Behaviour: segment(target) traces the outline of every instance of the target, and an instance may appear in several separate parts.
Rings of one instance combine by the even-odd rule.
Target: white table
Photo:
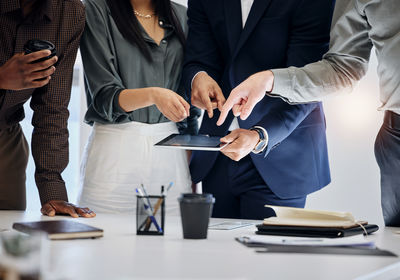
[[[236,242],[233,238],[246,234],[253,234],[255,230],[253,226],[226,231],[209,230],[207,240],[183,240],[180,217],[166,217],[166,227],[164,236],[137,236],[135,226],[134,215],[119,215],[98,214],[96,218],[90,219],[78,218],[77,221],[99,227],[104,229],[104,238],[93,240],[50,241],[51,249],[51,267],[61,279],[113,279],[248,279],[294,279],[298,280],[327,279],[400,279],[400,259],[392,257],[323,255],[289,254],[261,254]],[[13,222],[45,220],[52,219],[35,212],[0,211],[0,229],[11,229]],[[400,255],[400,235],[394,233],[395,228],[386,228],[371,237],[381,249],[388,249]],[[57,217],[54,219],[65,219],[68,217]]]

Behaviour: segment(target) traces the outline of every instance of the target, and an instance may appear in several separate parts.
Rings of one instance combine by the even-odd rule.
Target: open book
[[[295,226],[309,227],[346,228],[351,228],[356,226],[368,224],[364,221],[356,221],[351,213],[347,212],[338,212],[318,210],[313,210],[297,208],[266,205],[265,206],[273,209],[276,213],[276,217],[272,217],[264,219],[263,225]]]
[[[264,219],[263,224],[257,225],[257,234],[268,235],[296,236],[305,237],[323,237],[332,238],[343,237],[361,234],[367,235],[376,231],[380,228],[376,225],[370,224],[364,221],[356,221],[350,212],[336,212],[285,207],[274,206],[266,205],[274,210],[277,216]]]

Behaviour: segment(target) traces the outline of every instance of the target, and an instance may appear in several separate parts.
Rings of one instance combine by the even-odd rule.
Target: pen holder
[[[158,195],[142,196],[137,195],[136,225],[137,231],[137,235],[164,235],[165,206],[165,196]]]

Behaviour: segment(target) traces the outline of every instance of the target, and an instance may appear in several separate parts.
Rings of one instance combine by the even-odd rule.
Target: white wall
[[[327,99],[324,103],[327,121],[327,131],[332,181],[328,187],[310,196],[306,207],[313,208],[349,211],[359,218],[365,219],[382,225],[383,221],[380,206],[379,170],[374,157],[374,142],[383,118],[383,113],[376,110],[380,106],[379,98],[378,78],[376,72],[377,64],[376,57],[373,51],[368,72],[351,95],[342,95]]]

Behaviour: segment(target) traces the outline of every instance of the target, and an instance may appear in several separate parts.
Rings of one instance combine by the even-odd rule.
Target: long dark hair
[[[141,33],[139,23],[137,19],[134,15],[132,6],[129,0],[106,0],[112,16],[119,30],[125,39],[132,44],[137,45],[143,55],[150,61],[152,60],[150,51]],[[172,8],[170,0],[151,0],[155,9],[155,14],[160,18],[164,19],[173,26],[180,42],[183,46],[185,43],[185,36],[182,27],[179,22],[175,12]]]

